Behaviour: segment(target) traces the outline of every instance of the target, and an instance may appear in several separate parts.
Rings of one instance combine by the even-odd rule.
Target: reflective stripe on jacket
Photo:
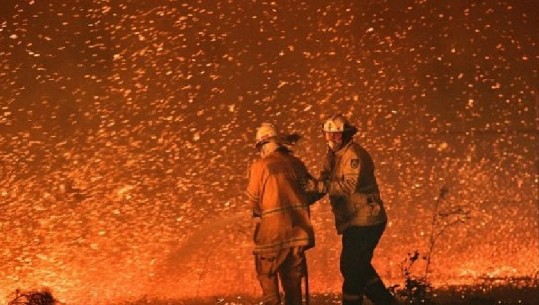
[[[265,157],[254,162],[250,168],[247,194],[252,204],[253,216],[260,217],[260,224],[254,235],[255,247],[254,253],[271,252],[286,248],[300,246],[308,248],[314,246],[314,235],[309,216],[309,204],[307,196],[303,190],[302,185],[307,179],[309,175],[305,166],[298,158],[283,150],[277,150]]]
[[[351,141],[341,149],[334,153],[329,151],[324,165],[324,169],[329,175],[329,198],[335,218],[335,223],[337,231],[340,235],[347,228],[352,225],[361,226],[368,226],[386,222],[387,218],[383,203],[380,198],[379,191],[374,172],[374,163],[369,153],[360,145]]]

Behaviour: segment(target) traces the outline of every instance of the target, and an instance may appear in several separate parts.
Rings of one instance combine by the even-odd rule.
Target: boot
[[[363,296],[349,295],[343,293],[342,301],[342,305],[362,305],[363,303]]]
[[[384,285],[381,280],[377,279],[377,280],[370,282],[365,288],[365,295],[376,305],[398,305],[397,301],[394,297]]]

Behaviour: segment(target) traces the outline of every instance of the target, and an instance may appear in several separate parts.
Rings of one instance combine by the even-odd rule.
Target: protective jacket
[[[323,178],[327,180],[327,190],[334,215],[337,232],[340,234],[347,228],[351,226],[369,226],[383,223],[387,221],[386,213],[382,201],[380,197],[378,185],[374,173],[374,163],[369,153],[360,145],[352,141],[350,141],[337,152],[329,151],[326,157],[324,164]]]
[[[253,217],[260,218],[260,222],[255,231],[254,238],[255,246],[254,253],[259,253],[275,252],[285,248],[296,247],[311,248],[314,244],[314,235],[310,220],[309,202],[308,197],[303,189],[302,185],[310,176],[303,162],[285,149],[279,149],[254,162],[249,171],[249,180],[247,190],[248,197],[252,204]]]

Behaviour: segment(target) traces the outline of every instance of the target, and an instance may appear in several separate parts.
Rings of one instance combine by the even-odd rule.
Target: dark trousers
[[[285,297],[285,305],[301,305],[302,299],[301,281],[304,274],[305,257],[298,247],[294,248],[287,248],[275,253],[259,254],[255,255],[255,260],[257,275],[259,281],[263,292],[263,305],[274,305],[281,304],[280,300],[279,285],[279,278]]]
[[[385,229],[386,223],[372,226],[353,226],[345,230],[342,237],[342,249],[340,261],[340,268],[344,281],[342,289],[343,295],[343,304],[360,304],[364,294],[376,305],[394,304],[395,300],[386,288],[378,274],[371,263],[374,251]]]

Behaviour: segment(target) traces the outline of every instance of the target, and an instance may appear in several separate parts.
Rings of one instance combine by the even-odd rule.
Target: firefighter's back
[[[313,244],[313,232],[309,218],[309,209],[306,196],[301,186],[301,182],[305,179],[308,174],[304,165],[298,158],[286,151],[278,150],[260,160],[258,168],[263,190],[260,200],[261,206],[261,219],[260,230],[255,238],[256,252],[275,251],[284,248],[298,246],[307,247]]]

